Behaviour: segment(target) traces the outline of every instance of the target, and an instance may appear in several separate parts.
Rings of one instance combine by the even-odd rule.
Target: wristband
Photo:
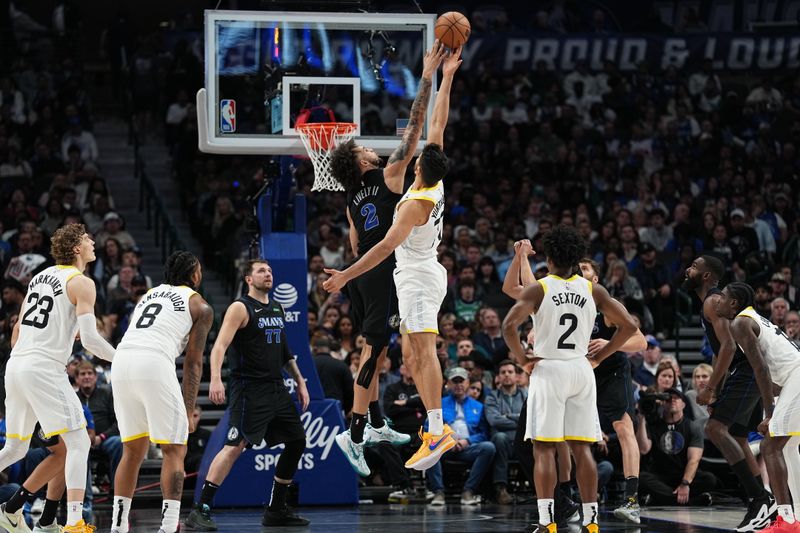
[[[680,485],[684,486],[688,486],[687,487],[691,485],[691,482],[686,479],[682,479]]]

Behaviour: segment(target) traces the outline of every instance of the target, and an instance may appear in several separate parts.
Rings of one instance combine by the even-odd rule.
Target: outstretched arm
[[[443,143],[444,130],[447,124],[448,120],[450,104],[450,94],[453,78],[462,61],[460,58],[461,51],[460,47],[445,58],[442,68],[443,76],[439,89],[437,93],[431,119],[431,126],[428,138],[428,142],[437,144],[444,148]]]
[[[535,281],[535,277],[531,269],[528,257],[529,254],[535,254],[529,240],[524,240],[518,241],[514,244],[515,250],[515,254],[504,279],[502,290],[504,293],[515,300],[519,298],[524,288]]]
[[[329,292],[334,292],[342,289],[347,282],[370,270],[379,264],[391,254],[408,236],[416,224],[427,219],[434,204],[420,199],[404,201],[398,208],[397,217],[384,238],[356,262],[344,271],[340,271],[333,269],[323,269],[331,276],[323,284],[324,289]]]
[[[393,193],[402,193],[403,183],[407,167],[413,156],[417,145],[420,139],[425,121],[425,116],[430,99],[433,75],[444,57],[446,50],[436,39],[431,49],[427,52],[423,61],[423,71],[417,95],[411,107],[409,121],[399,145],[390,156],[384,170],[384,178],[387,186]]]

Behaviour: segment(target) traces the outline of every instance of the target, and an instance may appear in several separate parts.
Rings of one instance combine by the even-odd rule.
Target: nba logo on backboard
[[[222,99],[220,102],[220,129],[222,133],[233,133],[236,129],[236,107],[235,100],[231,99]]]

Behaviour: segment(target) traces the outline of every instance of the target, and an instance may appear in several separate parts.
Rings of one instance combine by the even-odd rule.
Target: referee
[[[291,353],[284,328],[284,311],[280,303],[269,301],[268,294],[273,284],[272,270],[266,260],[257,259],[246,262],[243,273],[249,293],[230,304],[211,354],[211,380],[209,397],[216,405],[225,402],[225,392],[221,379],[221,367],[226,350],[231,346],[229,389],[231,398],[229,408],[229,427],[225,445],[213,460],[201,492],[201,496],[185,522],[187,527],[199,531],[217,531],[217,526],[211,517],[211,505],[216,492],[245,448],[266,441],[269,447],[283,443],[285,447],[276,466],[271,497],[262,520],[263,526],[308,526],[309,521],[295,514],[286,504],[288,490],[306,444],[305,433],[297,410],[284,384],[281,369],[285,369],[297,383],[297,395],[304,411],[309,405],[309,397],[305,382]]]

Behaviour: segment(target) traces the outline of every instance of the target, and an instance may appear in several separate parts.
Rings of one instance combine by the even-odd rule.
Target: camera
[[[645,391],[640,394],[640,398],[639,405],[641,413],[647,418],[658,415],[658,405],[659,401],[665,402],[670,400],[670,393],[660,393],[653,391]]]

